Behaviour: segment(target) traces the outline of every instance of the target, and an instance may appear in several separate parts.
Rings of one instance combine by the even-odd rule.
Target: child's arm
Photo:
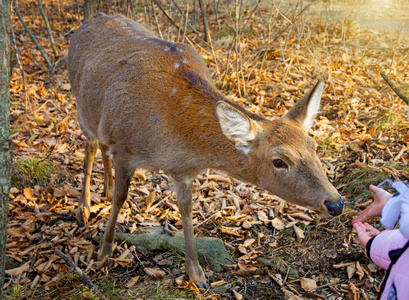
[[[379,188],[373,185],[370,185],[369,189],[373,192],[374,196],[374,200],[373,203],[368,206],[365,210],[360,213],[354,218],[353,217],[352,223],[353,225],[358,222],[365,222],[371,219],[372,218],[381,216],[381,214],[382,210],[385,205],[385,204],[392,196],[392,194],[388,193],[388,192],[381,188]]]

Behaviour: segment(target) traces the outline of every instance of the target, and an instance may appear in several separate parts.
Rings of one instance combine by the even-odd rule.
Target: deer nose
[[[343,200],[341,199],[337,202],[332,202],[326,201],[325,204],[326,208],[327,206],[328,212],[329,214],[334,217],[340,215],[343,211]]]

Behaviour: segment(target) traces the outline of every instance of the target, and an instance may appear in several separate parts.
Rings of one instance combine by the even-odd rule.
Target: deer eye
[[[273,161],[273,165],[275,168],[288,169],[288,166],[283,160],[279,159],[274,159]]]

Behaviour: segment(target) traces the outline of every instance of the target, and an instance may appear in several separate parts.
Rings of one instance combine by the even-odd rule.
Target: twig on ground
[[[29,35],[31,39],[35,44],[44,58],[50,70],[52,69],[52,65],[47,55],[44,50],[41,46],[36,38],[31,31],[27,24],[24,20],[18,8],[17,0],[14,0],[14,10],[15,10],[20,21],[24,27],[26,31]]]
[[[408,98],[404,95],[403,94],[396,86],[387,76],[384,72],[385,71],[381,71],[381,75],[383,78],[393,90],[406,104],[409,104],[409,102]]]
[[[108,298],[99,291],[99,290],[83,272],[76,266],[74,262],[58,249],[57,250],[56,248],[55,253],[66,261],[74,270],[80,277],[95,293],[99,298],[104,300],[108,300]]]

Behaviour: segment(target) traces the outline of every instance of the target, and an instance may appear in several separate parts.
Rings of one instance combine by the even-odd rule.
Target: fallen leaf
[[[279,230],[283,230],[285,227],[283,221],[278,217],[274,218],[271,222],[272,225],[275,229]]]
[[[283,288],[283,289],[280,290],[284,293],[284,295],[286,300],[303,300],[303,299],[296,295],[292,292]]]
[[[268,274],[273,280],[275,282],[280,286],[283,286],[284,282],[283,284],[283,279],[281,274],[279,273],[274,274],[271,272],[268,273]]]
[[[221,280],[219,281],[213,282],[210,284],[211,288],[215,288],[216,287],[221,286],[227,283],[225,280]]]
[[[163,270],[156,268],[144,268],[145,273],[150,276],[161,278],[164,278],[166,274]]]
[[[236,300],[242,300],[243,298],[243,296],[239,293],[237,291],[233,290],[233,294],[234,294]]]
[[[247,247],[246,248],[252,245],[255,241],[255,239],[248,239],[244,241],[243,246],[243,247]]]
[[[352,264],[348,266],[346,270],[347,272],[348,279],[351,279],[354,275],[356,271],[356,265],[354,264]]]
[[[358,300],[357,288],[356,287],[352,282],[349,282],[348,299],[351,300]]]
[[[293,228],[297,238],[297,242],[300,243],[302,242],[305,237],[304,235],[304,231],[295,225],[293,225]]]
[[[317,286],[316,281],[312,279],[301,277],[300,276],[301,287],[306,291],[310,291],[314,290]]]
[[[22,274],[24,272],[28,271],[30,267],[30,262],[26,262],[25,264],[19,267],[7,270],[5,270],[5,274],[9,275],[10,276],[16,276]]]
[[[39,196],[38,192],[35,190],[31,188],[25,188],[23,192],[26,199],[33,201],[34,201],[38,200]]]
[[[128,289],[133,287],[138,281],[140,277],[138,276],[134,277],[133,277],[123,286]]]

